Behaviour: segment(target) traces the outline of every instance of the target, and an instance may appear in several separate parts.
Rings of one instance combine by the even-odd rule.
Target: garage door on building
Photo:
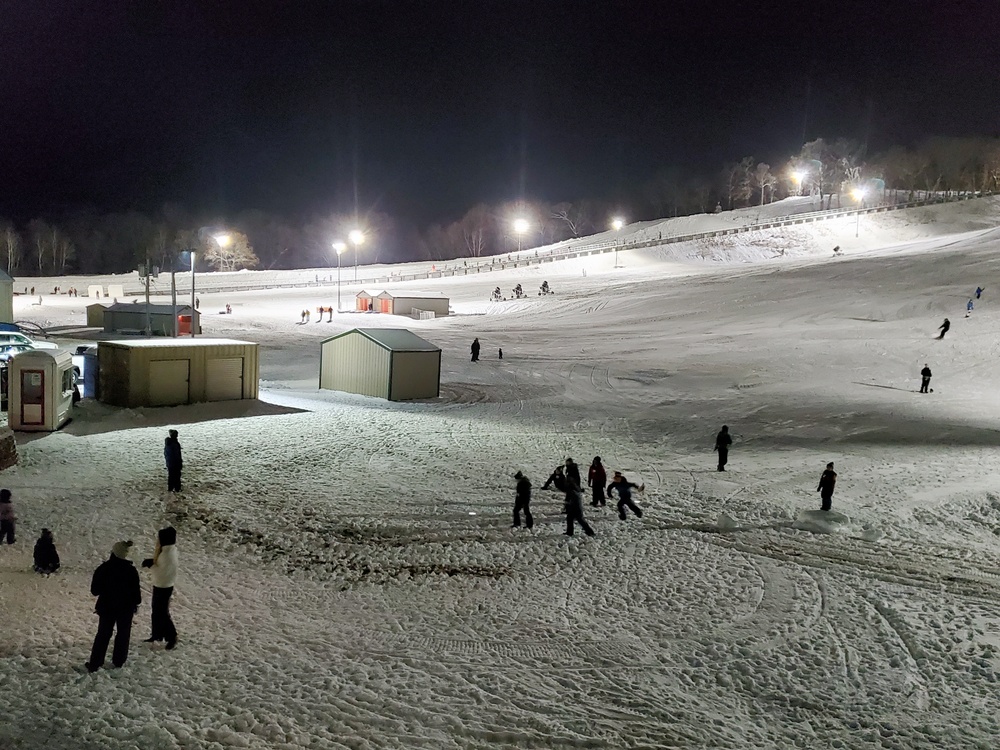
[[[189,382],[190,360],[166,360],[150,362],[149,392],[151,406],[162,406],[184,404],[189,402]]]
[[[238,400],[243,398],[243,374],[244,360],[241,356],[234,358],[221,358],[208,360],[207,369],[206,396],[209,401]]]

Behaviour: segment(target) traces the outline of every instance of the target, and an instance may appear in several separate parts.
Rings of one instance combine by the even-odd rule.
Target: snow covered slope
[[[998,732],[997,671],[1000,667],[1000,510],[996,293],[1000,295],[995,203],[978,201],[861,219],[826,225],[801,236],[802,253],[781,229],[753,247],[719,245],[708,258],[624,252],[618,269],[609,255],[419,284],[450,295],[457,315],[427,322],[345,312],[330,323],[297,324],[299,309],[329,303],[336,289],[290,289],[201,298],[206,334],[261,342],[262,400],[164,409],[120,410],[85,401],[73,423],[55,435],[19,435],[22,465],[3,473],[20,516],[17,545],[0,547],[0,688],[5,696],[0,748],[586,748],[992,747]],[[128,664],[122,669],[82,672],[96,625],[89,577],[117,539],[132,538],[149,555],[158,526],[177,526],[182,566],[173,606],[181,641],[174,652],[139,642],[148,634],[148,576]],[[399,404],[315,389],[320,339],[351,327],[401,324],[444,348],[441,400]],[[612,507],[586,509],[597,537],[562,537],[561,496],[538,488],[555,464],[571,455],[584,468],[595,454],[645,488],[642,520],[619,521]],[[17,315],[51,326],[79,322],[86,299],[46,298],[40,308],[19,297]],[[185,452],[185,493],[173,498],[163,492],[162,441],[168,426],[178,428]],[[43,525],[53,529],[65,567],[50,579],[30,573],[30,548]],[[535,483],[535,530],[509,529],[516,469]],[[816,483],[827,460],[837,463],[836,522],[817,517]],[[533,288],[545,278],[556,295],[489,303],[492,286]],[[723,422],[735,436],[728,472],[717,473],[711,445]],[[916,394],[924,363],[934,369],[933,394]],[[970,319],[962,313],[977,284],[987,289]],[[468,361],[474,336],[483,343],[482,362]],[[954,325],[943,341],[933,338],[945,315]]]

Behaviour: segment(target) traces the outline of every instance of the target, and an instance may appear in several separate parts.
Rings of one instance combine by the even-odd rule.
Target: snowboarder
[[[984,290],[983,288],[977,286],[977,288],[975,292],[975,297],[977,300],[981,298],[981,295]]]
[[[967,308],[966,317],[970,317],[974,307],[973,299],[971,297],[967,303]]]
[[[474,340],[471,346],[471,361],[475,362],[479,361],[479,355],[481,346],[478,337],[474,339]]]
[[[36,542],[33,552],[33,562],[35,572],[46,575],[52,574],[58,570],[60,566],[60,559],[54,544],[52,533],[49,529],[43,527],[40,538]]]
[[[582,486],[581,478],[578,465],[574,462],[572,458],[566,458],[565,463],[565,477],[570,483],[574,483],[579,486]]]
[[[591,506],[596,507],[606,505],[606,499],[604,494],[607,481],[607,477],[605,468],[602,463],[601,457],[595,456],[588,472],[588,484],[592,489],[592,499]]]
[[[183,465],[181,444],[179,443],[177,430],[171,429],[165,439],[164,452],[165,463],[168,476],[168,491],[175,492],[181,492],[181,476]]]
[[[99,624],[89,661],[85,665],[89,672],[94,672],[102,667],[113,630],[117,630],[112,656],[114,667],[122,667],[127,660],[133,616],[141,602],[141,592],[138,572],[128,558],[132,547],[132,541],[119,541],[113,545],[111,556],[96,569],[92,579],[91,594],[97,597],[95,612],[99,617]]]
[[[939,327],[940,335],[936,338],[943,339],[950,328],[950,320],[947,318],[945,318],[943,324]]]
[[[557,491],[565,491],[567,485],[564,473],[564,467],[561,465],[555,468],[553,472],[543,485],[542,488],[544,490],[549,489],[550,485],[554,485]]]
[[[574,536],[574,522],[578,524],[587,536],[593,536],[596,534],[585,519],[583,513],[583,494],[579,483],[569,479],[566,486],[565,509],[567,520],[567,527],[565,535],[570,536]]]
[[[932,375],[931,371],[928,364],[925,364],[924,368],[920,372],[922,380],[919,392],[922,393],[928,393],[929,385]]]
[[[15,544],[16,518],[13,504],[11,500],[12,494],[8,488],[0,489],[0,543],[1,545],[5,540],[7,544]]]
[[[531,484],[528,478],[520,471],[514,473],[514,478],[517,480],[515,502],[513,512],[513,519],[512,528],[517,528],[521,526],[521,520],[520,515],[523,510],[525,517],[525,525],[527,529],[532,529],[533,525],[533,518],[530,510],[531,490]]]
[[[725,471],[725,467],[728,461],[728,451],[732,441],[727,425],[723,425],[717,436],[714,449],[718,454],[718,464],[717,471]]]
[[[176,647],[177,633],[169,611],[169,604],[177,574],[178,560],[176,545],[176,530],[172,527],[166,527],[158,531],[153,557],[144,559],[141,564],[143,568],[150,568],[152,575],[152,597],[151,636],[145,642],[151,643],[165,640],[167,651]]]
[[[634,488],[642,492],[644,491],[644,485],[640,486],[630,482],[626,478],[621,472],[616,471],[612,480],[607,489],[607,497],[611,499],[613,490],[617,489],[619,496],[619,500],[617,506],[620,520],[625,521],[627,517],[625,510],[626,507],[632,510],[636,517],[641,518],[643,513],[640,507],[632,500],[631,491]]]
[[[834,462],[829,462],[821,476],[817,490],[821,495],[822,505],[820,510],[827,511],[831,510],[832,498],[837,478],[837,474],[834,470]]]

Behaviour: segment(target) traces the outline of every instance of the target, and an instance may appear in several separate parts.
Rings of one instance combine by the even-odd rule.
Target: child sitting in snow
[[[60,559],[55,547],[51,531],[43,527],[40,538],[36,542],[33,555],[34,561],[34,569],[37,573],[48,575],[57,571],[60,566]]]

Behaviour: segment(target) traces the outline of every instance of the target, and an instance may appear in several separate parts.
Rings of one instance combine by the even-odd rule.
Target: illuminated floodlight
[[[526,219],[522,218],[518,218],[513,221],[513,228],[516,233],[520,235],[526,233],[530,228],[530,224]]]
[[[854,200],[859,203],[862,202],[866,194],[865,190],[861,188],[856,188],[851,191],[851,195]]]
[[[232,238],[230,234],[226,233],[221,233],[213,236],[213,238],[218,245],[223,248],[227,247],[232,243]]]
[[[800,170],[796,170],[791,173],[792,179],[797,183],[801,184],[805,176],[805,172]]]
[[[359,229],[351,230],[348,237],[350,242],[356,246],[363,244],[365,239],[365,235],[363,231]]]
[[[339,257],[347,248],[347,244],[339,240],[332,243],[333,248]]]
[[[620,231],[625,224],[624,220],[621,218],[614,218],[611,223],[611,227],[616,231]]]

